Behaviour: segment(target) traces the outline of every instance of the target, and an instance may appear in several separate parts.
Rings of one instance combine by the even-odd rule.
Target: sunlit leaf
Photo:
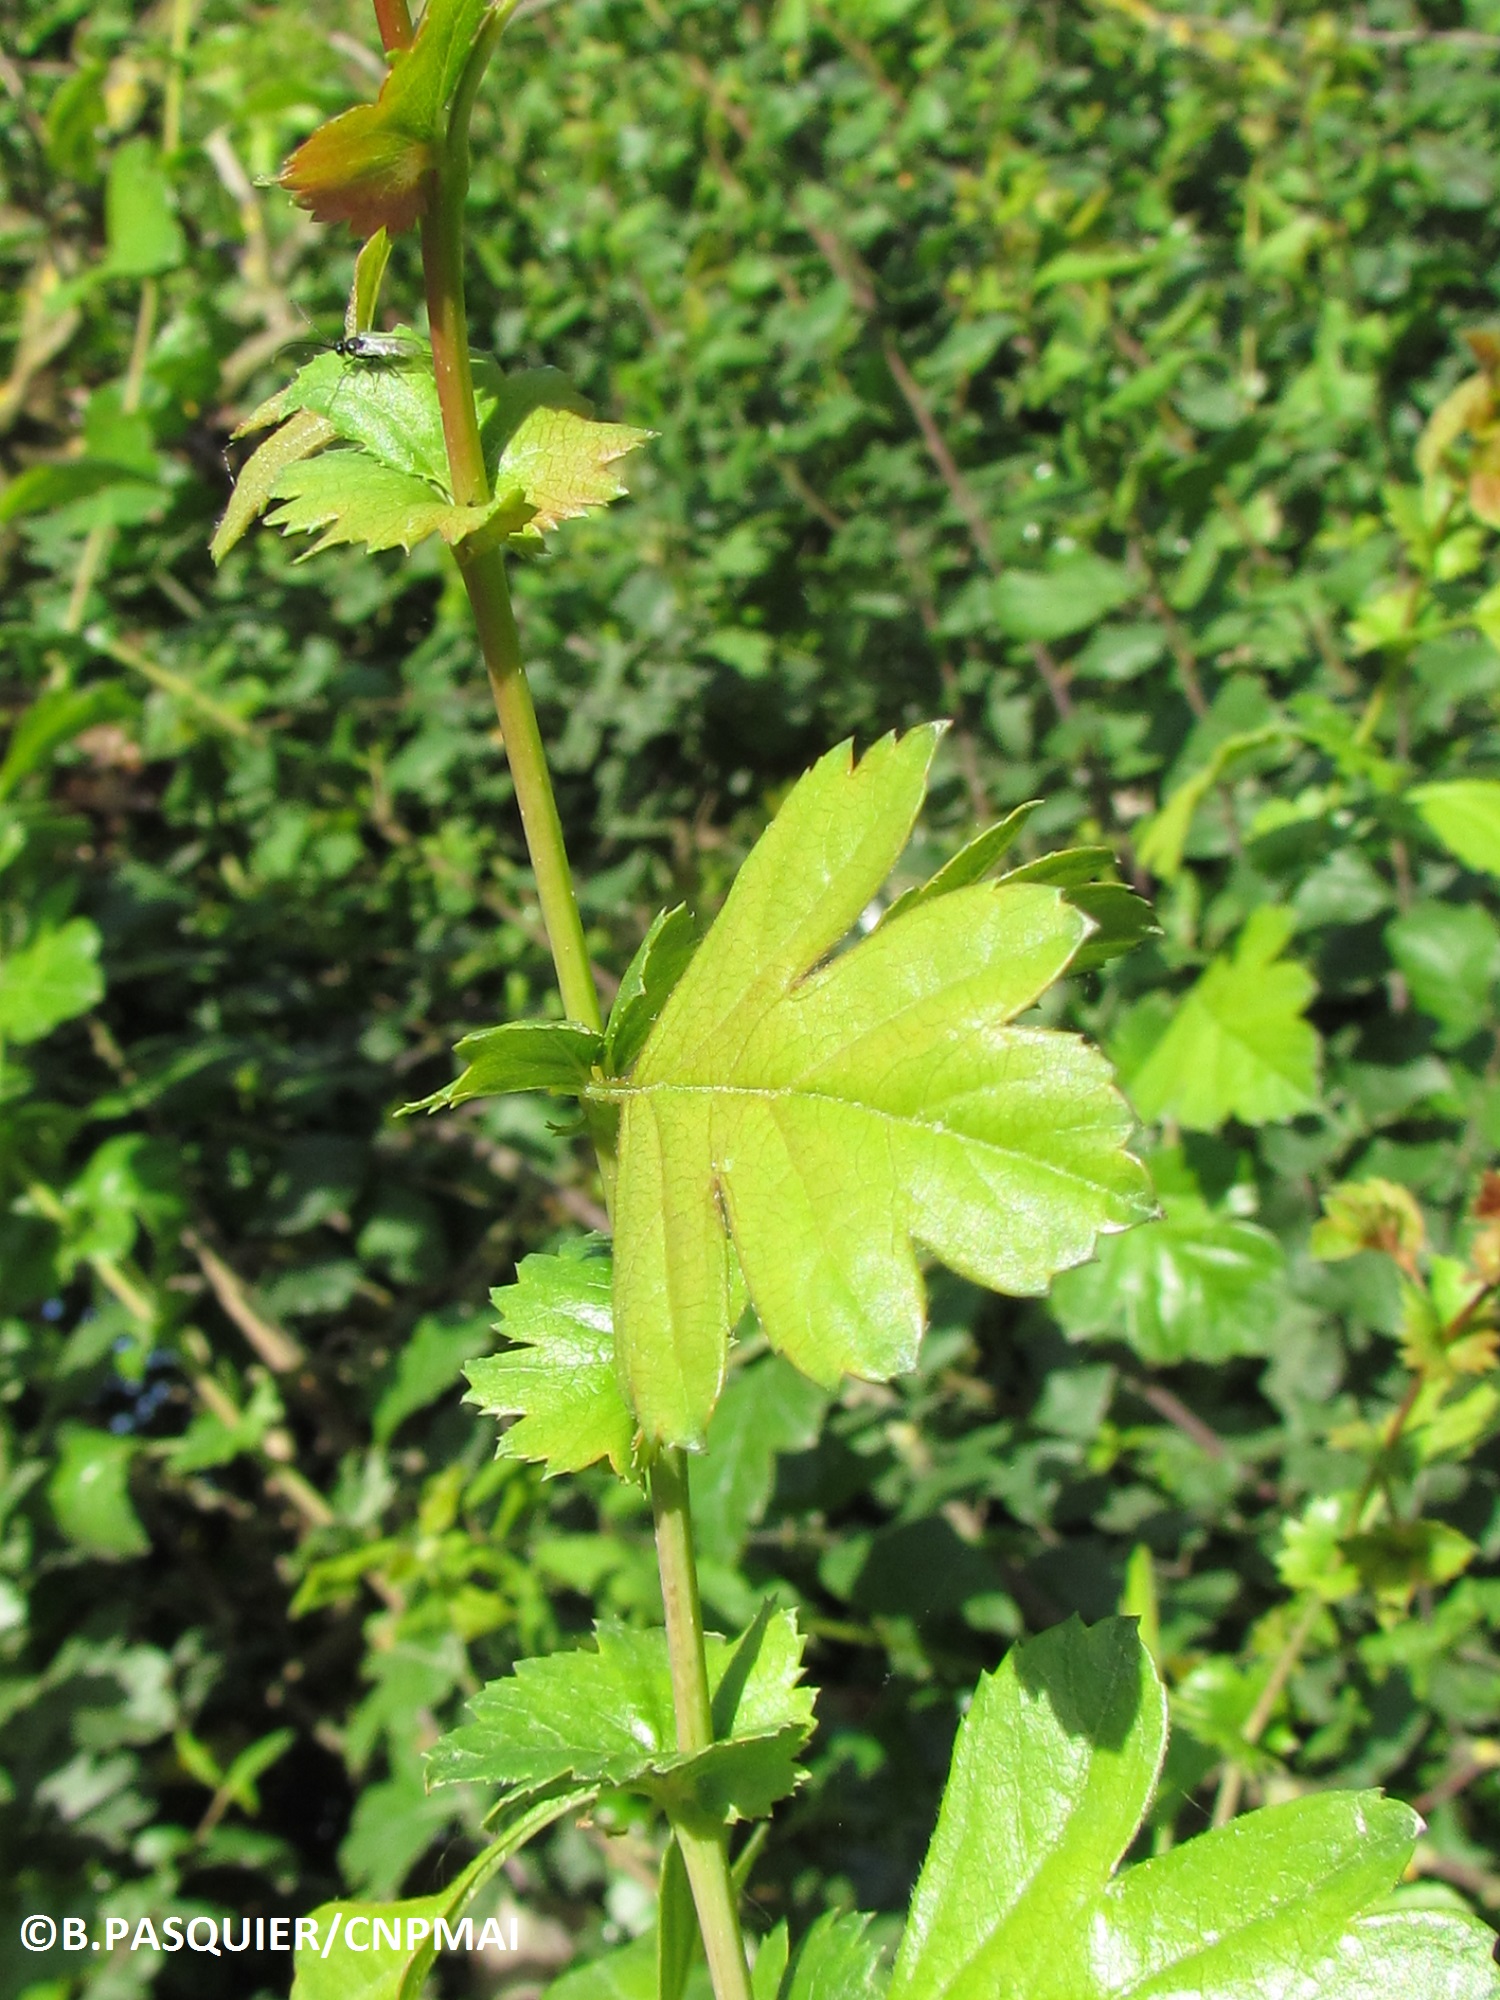
[[[445,112],[490,0],[429,0],[412,46],[391,56],[390,70],[374,105],[360,105],[321,126],[293,153],[282,173],[282,184],[322,222],[346,222],[365,238],[383,227],[393,235],[411,227],[425,208],[432,185]]]
[[[54,929],[44,929],[27,944],[0,959],[0,1039],[24,1044],[39,1040],[60,1024],[92,1009],[104,995],[104,983],[98,962],[101,945],[99,930],[88,918],[75,917]]]
[[[305,532],[319,535],[309,555],[343,543],[361,543],[373,551],[400,546],[407,550],[434,533],[453,545],[497,522],[508,531],[524,524],[530,512],[514,493],[504,493],[480,507],[459,507],[424,479],[383,466],[363,452],[339,449],[300,461],[283,471],[272,486],[277,509],[267,515],[268,524],[289,533]]]
[[[1013,1649],[998,1672],[982,1681],[961,1728],[936,1832],[919,1881],[889,1990],[889,2000],[1170,2000],[1244,2000],[1274,1994],[1330,2000],[1372,2000],[1365,1972],[1374,1962],[1393,1975],[1392,1991],[1492,2000],[1500,1988],[1486,1932],[1460,1918],[1450,1927],[1372,1913],[1405,1869],[1421,1822],[1406,1807],[1372,1793],[1317,1793],[1253,1813],[1128,1868],[1120,1865],[1150,1802],[1167,1737],[1163,1692],[1132,1622],[1114,1619],[1086,1631],[1074,1620]]]
[[[490,1415],[519,1419],[501,1433],[497,1449],[501,1457],[543,1462],[550,1477],[606,1458],[621,1477],[633,1470],[634,1422],[621,1394],[615,1367],[609,1258],[571,1251],[557,1256],[530,1255],[519,1262],[516,1282],[491,1293],[510,1345],[501,1353],[472,1361],[465,1371],[472,1387],[466,1400]]]
[[[856,767],[846,748],[828,755],[801,781],[742,869],[723,911],[667,1003],[631,1079],[593,1093],[621,1107],[615,1331],[634,1406],[646,1436],[675,1444],[699,1441],[721,1386],[729,1333],[728,1232],[770,1343],[816,1380],[830,1385],[846,1372],[881,1378],[912,1366],[925,1320],[914,1242],[978,1283],[1020,1294],[1041,1292],[1055,1272],[1088,1257],[1101,1231],[1122,1228],[1150,1212],[1145,1173],[1123,1148],[1130,1122],[1100,1056],[1069,1035],[1007,1025],[1063,972],[1088,935],[1088,922],[1056,889],[1029,884],[967,886],[910,909],[816,970],[878,890],[904,845],[922,798],[936,735],[925,729],[879,743]]]
[[[1123,1340],[1146,1360],[1161,1366],[1186,1360],[1211,1361],[1265,1350],[1285,1311],[1283,1250],[1273,1235],[1245,1219],[1217,1213],[1198,1196],[1169,1193],[1162,1198],[1163,1217],[1148,1226],[1102,1242],[1093,1262],[1060,1276],[1053,1289],[1053,1309],[1070,1336]]]
[[[1232,1117],[1254,1126],[1293,1117],[1316,1103],[1320,1052],[1318,1033],[1302,1016],[1318,990],[1305,968],[1281,958],[1295,919],[1284,909],[1265,906],[1254,912],[1230,956],[1217,958],[1180,1003],[1163,1037],[1127,1081],[1132,1101],[1147,1119],[1173,1117],[1190,1130],[1216,1131]]]
[[[1406,796],[1438,841],[1466,866],[1483,873],[1500,876],[1500,781],[1470,779],[1430,783],[1415,788]]]
[[[595,1647],[520,1661],[511,1677],[488,1684],[469,1704],[474,1720],[445,1736],[428,1757],[429,1783],[478,1782],[514,1787],[546,1785],[567,1777],[593,1785],[641,1788],[673,1810],[700,1813],[710,1820],[762,1816],[800,1781],[795,1758],[813,1729],[813,1692],[800,1684],[803,1640],[792,1614],[766,1610],[735,1643],[710,1634],[705,1649],[716,1739],[706,1750],[682,1755],[677,1749],[671,1674],[664,1633],[600,1624]]]
[[[65,1538],[92,1556],[108,1560],[138,1557],[149,1553],[150,1541],[132,1503],[129,1490],[130,1470],[139,1450],[139,1441],[82,1425],[66,1425],[59,1433],[59,1452],[46,1490],[53,1514]]]
[[[402,1115],[443,1109],[478,1097],[533,1090],[577,1096],[586,1086],[604,1048],[604,1038],[597,1031],[573,1022],[513,1022],[466,1035],[455,1047],[455,1054],[465,1059],[466,1066],[458,1078],[427,1097],[402,1107]]]

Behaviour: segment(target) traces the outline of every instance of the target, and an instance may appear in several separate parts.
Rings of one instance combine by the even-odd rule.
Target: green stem
[[[598,1029],[602,1018],[547,761],[522,660],[502,553],[458,554],[505,744],[565,1010],[572,1019]],[[463,206],[467,183],[468,124],[475,93],[511,6],[501,4],[489,16],[466,66],[455,96],[435,193],[422,225],[422,254],[436,386],[443,420],[453,498],[461,504],[479,505],[491,496],[473,392],[463,282]],[[685,1460],[679,1451],[660,1455],[651,1478],[679,1750],[685,1754],[710,1746],[713,1735]],[[688,1873],[716,2000],[752,2000],[725,1827],[677,1818],[674,1828]],[[602,1117],[590,1121],[608,1194],[612,1185],[612,1134]]]
[[[685,1455],[677,1449],[661,1452],[651,1470],[651,1488],[679,1752],[687,1755],[707,1748],[714,1739]],[[689,1878],[716,2000],[751,2000],[751,1989],[728,1853],[726,1829],[675,1818],[673,1825]]]
[[[462,565],[518,801],[542,911],[566,1013],[571,1019],[598,1030],[602,1017],[548,765],[529,686],[522,664],[503,558],[499,551],[490,551]]]
[[[565,1010],[570,1018],[597,1029],[602,1018],[548,766],[522,661],[502,553],[492,550],[460,560],[499,719]],[[433,202],[422,222],[422,252],[434,370],[445,435],[453,499],[463,505],[478,505],[489,497],[489,484],[474,398],[463,279],[463,205],[467,182],[467,125],[474,92],[509,8],[492,15],[461,79]]]

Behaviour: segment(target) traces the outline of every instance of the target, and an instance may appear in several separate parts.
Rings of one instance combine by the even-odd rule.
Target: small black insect
[[[331,351],[344,360],[393,361],[413,358],[428,353],[428,343],[414,334],[370,332],[366,331],[343,336],[331,344]]]

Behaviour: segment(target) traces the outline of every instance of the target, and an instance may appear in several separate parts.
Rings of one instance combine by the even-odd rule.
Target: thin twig
[[[306,1355],[300,1344],[259,1306],[233,1269],[192,1229],[183,1232],[182,1242],[196,1259],[226,1316],[238,1327],[261,1360],[275,1374],[285,1374],[305,1363]]]

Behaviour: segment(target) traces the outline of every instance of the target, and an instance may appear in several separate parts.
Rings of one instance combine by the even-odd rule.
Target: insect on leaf
[[[718,919],[667,1002],[630,1079],[590,1092],[621,1107],[615,1295],[616,1338],[633,1405],[648,1440],[697,1445],[722,1385],[729,1329],[729,1235],[766,1337],[805,1373],[830,1387],[846,1372],[879,1379],[913,1366],[926,1314],[916,1243],[971,1280],[1012,1294],[1039,1294],[1055,1272],[1086,1259],[1099,1236],[1151,1213],[1146,1174],[1123,1147],[1131,1119],[1101,1056],[1071,1035],[1011,1025],[1066,968],[1089,935],[1090,923],[1054,886],[974,884],[902,911],[843,954],[822,965],[881,886],[905,844],[922,799],[937,732],[929,727],[880,742],[856,766],[847,746],[828,755],[798,784],[742,869]]]

